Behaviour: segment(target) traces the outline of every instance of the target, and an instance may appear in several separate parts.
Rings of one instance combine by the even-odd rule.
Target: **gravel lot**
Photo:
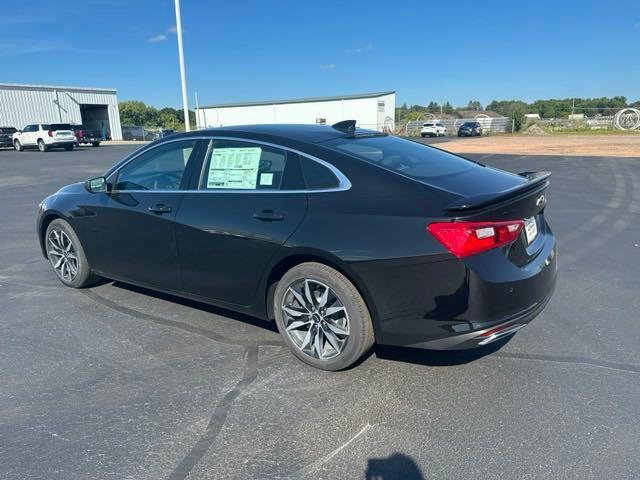
[[[629,157],[640,157],[640,133],[628,133],[627,134],[573,135],[539,136],[513,135],[498,135],[469,138],[459,138],[452,136],[438,139],[434,138],[416,139],[425,143],[444,143],[438,147],[456,153],[465,154],[469,153],[492,154],[539,155],[584,156]]]
[[[449,354],[379,349],[356,368],[338,374],[319,371],[300,363],[284,348],[274,328],[255,319],[117,283],[80,291],[63,288],[40,254],[33,228],[38,201],[64,184],[98,175],[133,148],[125,145],[43,153],[0,150],[0,327],[0,479],[104,479],[307,478],[311,479],[476,478],[637,478],[640,471],[640,354],[640,294],[640,158],[470,155],[486,163],[513,171],[552,170],[547,216],[560,241],[560,276],[556,295],[542,315],[503,346],[481,354]]]

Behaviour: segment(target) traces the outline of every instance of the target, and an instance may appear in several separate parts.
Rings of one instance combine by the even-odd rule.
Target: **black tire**
[[[98,147],[100,146],[100,142],[93,142],[92,145],[94,147]]]
[[[279,282],[275,290],[273,303],[274,315],[278,329],[287,345],[295,356],[307,364],[323,370],[336,371],[348,368],[361,358],[374,345],[374,333],[369,311],[361,295],[352,283],[343,274],[328,266],[320,263],[308,262],[295,266],[286,273]],[[304,352],[296,345],[286,330],[286,320],[282,309],[283,301],[290,287],[306,279],[326,285],[334,296],[342,303],[347,314],[349,331],[346,341],[337,355],[327,359],[315,358]],[[330,344],[325,336],[325,346]]]
[[[81,288],[86,287],[97,282],[101,278],[93,274],[91,270],[80,241],[75,232],[66,220],[58,218],[52,221],[47,228],[44,239],[45,249],[55,274],[62,283],[67,286],[73,288]],[[63,232],[71,242],[72,247],[67,254],[72,251],[76,259],[75,264],[77,268],[76,274],[66,278],[55,266],[60,257],[51,252],[59,251],[54,242],[57,234],[60,239]],[[72,274],[73,263],[71,263],[71,270],[67,269]],[[67,245],[63,239],[62,244]]]
[[[19,140],[15,140],[14,143],[14,149],[19,152],[25,151],[24,150],[24,148]]]
[[[422,133],[421,136],[423,138],[427,137],[426,136],[426,134]]]
[[[73,151],[75,146],[76,145],[72,144],[70,145],[65,145],[64,148],[66,151]]]
[[[48,147],[41,138],[37,142],[38,150],[41,152],[47,152],[49,148]]]

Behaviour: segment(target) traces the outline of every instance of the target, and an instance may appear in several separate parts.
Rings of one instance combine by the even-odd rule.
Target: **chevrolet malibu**
[[[422,144],[355,127],[354,120],[332,125],[265,125],[219,128],[169,136],[146,146],[123,159],[102,176],[64,187],[41,203],[36,227],[42,251],[62,283],[75,289],[92,285],[100,276],[219,306],[275,322],[286,344],[297,358],[320,369],[341,370],[353,364],[377,343],[440,350],[477,348],[513,334],[541,312],[553,293],[557,272],[555,238],[544,217],[550,175],[546,172],[511,174]]]

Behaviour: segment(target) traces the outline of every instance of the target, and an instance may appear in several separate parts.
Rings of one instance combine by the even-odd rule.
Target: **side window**
[[[179,190],[187,163],[196,150],[196,140],[184,140],[186,141],[171,142],[154,148],[140,155],[119,170],[115,184],[115,190]]]
[[[303,156],[300,156],[304,177],[307,189],[312,190],[322,190],[335,188],[339,186],[339,180],[331,170],[318,162]]]
[[[203,166],[200,184],[200,189],[209,190],[224,189],[247,190],[278,190],[282,187],[287,156],[284,150],[258,144],[247,142],[223,140],[213,140],[209,147]]]

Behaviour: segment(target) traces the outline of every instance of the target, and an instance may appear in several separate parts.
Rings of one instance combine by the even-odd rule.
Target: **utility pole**
[[[178,45],[179,61],[181,81],[182,93],[183,108],[185,124],[185,131],[190,132],[190,124],[188,104],[186,81],[184,59],[182,36],[181,16],[180,7],[180,0],[175,0],[176,30]]]
[[[196,90],[195,95],[196,115],[196,129],[198,129],[202,128],[200,124],[200,111],[199,107],[198,94]]]

